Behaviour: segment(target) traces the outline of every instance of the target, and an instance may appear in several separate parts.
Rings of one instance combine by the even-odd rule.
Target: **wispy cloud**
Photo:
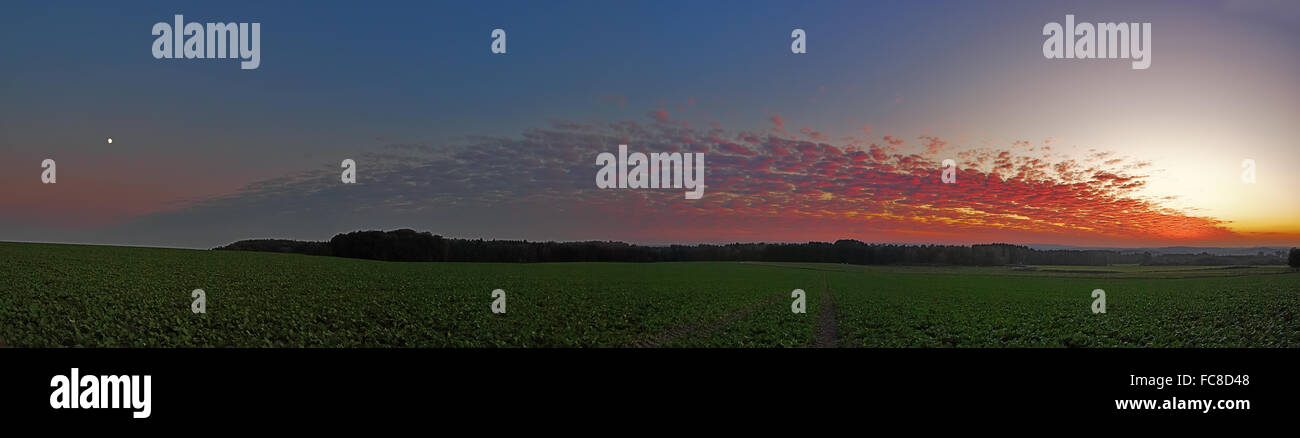
[[[136,227],[220,226],[237,238],[301,233],[323,237],[348,229],[411,226],[448,234],[503,238],[618,239],[651,242],[681,241],[792,240],[855,238],[870,240],[970,242],[1002,241],[1107,244],[1149,244],[1173,242],[1221,242],[1241,238],[1219,220],[1162,207],[1164,200],[1141,197],[1150,165],[1100,150],[1075,160],[1026,143],[955,151],[939,137],[921,136],[913,142],[887,135],[880,143],[836,143],[810,130],[800,139],[765,131],[729,131],[716,127],[701,129],[671,122],[669,113],[653,110],[645,122],[584,123],[560,121],[510,137],[475,137],[458,144],[394,144],[357,157],[359,184],[342,185],[334,165],[253,184],[236,193],[195,203],[185,208],[144,218]],[[594,183],[596,154],[615,150],[620,143],[637,152],[705,152],[707,193],[703,200],[684,200],[679,190],[599,190]],[[958,163],[957,184],[941,183],[941,161],[950,157]],[[780,130],[785,123],[774,114],[770,121]]]

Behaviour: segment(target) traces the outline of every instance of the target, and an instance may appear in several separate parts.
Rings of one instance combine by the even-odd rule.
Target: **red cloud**
[[[884,145],[837,144],[821,136],[783,137],[784,120],[774,114],[770,119],[777,129],[729,132],[718,127],[694,128],[678,123],[665,123],[667,112],[650,112],[652,122],[562,123],[525,131],[521,136],[477,138],[467,144],[431,147],[393,147],[368,158],[367,191],[339,189],[334,168],[283,181],[268,181],[212,205],[258,202],[278,207],[293,203],[312,216],[327,215],[329,210],[312,210],[299,199],[328,199],[328,206],[347,204],[383,206],[385,212],[424,217],[429,205],[440,211],[516,211],[531,223],[557,223],[551,235],[647,242],[799,241],[853,238],[868,241],[969,243],[996,242],[1131,246],[1202,242],[1244,242],[1250,238],[1229,230],[1223,221],[1166,207],[1170,199],[1141,197],[1150,163],[1093,154],[1079,162],[1016,146],[964,150],[949,157],[937,153],[947,144],[935,137],[920,137],[927,143],[904,152],[902,140],[886,136]],[[593,184],[595,155],[616,150],[623,143],[633,152],[705,152],[706,186],[703,200],[685,200],[681,189],[601,190]],[[958,163],[956,184],[942,183],[943,158],[954,158]]]
[[[926,158],[943,150],[948,143],[936,137],[923,135],[925,156],[888,151],[873,143],[864,151],[830,143],[809,128],[800,129],[811,141],[748,133],[744,137],[757,143],[752,149],[717,141],[707,155],[707,190],[704,199],[687,202],[678,194],[639,196],[604,191],[588,198],[594,207],[627,221],[638,222],[627,213],[662,212],[692,224],[697,234],[678,237],[699,240],[795,240],[845,238],[979,242],[987,241],[1142,244],[1159,242],[1224,241],[1239,237],[1218,219],[1194,216],[1161,206],[1163,200],[1143,199],[1136,191],[1145,184],[1146,175],[1132,173],[1148,164],[1112,160],[1088,168],[1072,160],[1054,160],[1048,155],[1033,156],[995,148],[963,152],[956,184],[942,184],[940,157]],[[890,146],[901,146],[903,141],[888,135],[885,140]],[[1090,154],[1089,159],[1103,159],[1112,155],[1104,152]],[[777,115],[770,120],[779,127],[784,124]]]

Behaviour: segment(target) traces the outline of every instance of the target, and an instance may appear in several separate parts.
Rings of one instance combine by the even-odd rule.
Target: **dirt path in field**
[[[815,348],[837,348],[840,343],[838,326],[834,303],[831,296],[828,279],[824,278],[825,284],[822,295],[819,315],[817,337],[815,343]]]
[[[724,315],[719,318],[701,323],[683,325],[672,328],[649,338],[628,345],[634,348],[654,348],[661,347],[676,340],[692,335],[706,335],[726,325],[741,319],[749,315],[763,307],[769,305],[783,297],[783,295],[777,295],[758,304]]]

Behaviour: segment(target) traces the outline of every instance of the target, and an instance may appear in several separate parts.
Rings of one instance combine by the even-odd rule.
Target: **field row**
[[[1238,346],[1300,346],[1300,275],[1264,268],[1257,272],[1197,270],[1192,278],[1164,278],[1169,272],[1078,273],[1083,269],[932,268],[702,262],[639,264],[599,263],[511,264],[469,263],[398,263],[282,254],[89,246],[0,243],[0,343],[6,346],[245,347],[809,347],[817,345],[883,347]],[[1107,314],[1094,314],[1089,308],[1093,288],[1107,291]],[[507,313],[494,315],[490,308],[494,288],[507,292]],[[206,290],[206,313],[192,314],[190,290]],[[790,292],[805,289],[807,314],[792,313]],[[822,301],[827,289],[834,306]]]

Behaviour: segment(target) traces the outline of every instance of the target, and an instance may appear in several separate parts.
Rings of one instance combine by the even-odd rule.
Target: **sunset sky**
[[[642,243],[833,240],[847,238],[876,242],[1060,244],[1088,247],[1300,245],[1300,84],[1300,1],[1026,2],[704,1],[673,2],[252,2],[6,3],[0,29],[0,240],[100,243],[208,248],[247,238],[327,239],[337,233],[363,229],[413,228],[455,237],[544,240],[618,240]],[[594,185],[596,154],[617,151],[619,143],[639,152],[704,152],[707,167],[704,199],[685,200],[681,190],[601,190]],[[151,27],[176,15],[198,22],[257,22],[262,24],[260,69],[244,71],[235,60],[153,59]],[[1151,68],[1135,71],[1128,60],[1048,60],[1042,54],[1044,24],[1064,21],[1067,13],[1080,22],[1151,22]],[[358,162],[358,185],[341,184],[339,162],[350,157]],[[807,31],[808,54],[790,53],[790,32],[797,27]],[[40,162],[48,157],[58,162],[58,183],[42,185]],[[489,53],[493,28],[506,29],[508,54]],[[940,183],[944,159],[958,162],[957,183]],[[1257,163],[1255,184],[1241,181],[1244,159]]]

